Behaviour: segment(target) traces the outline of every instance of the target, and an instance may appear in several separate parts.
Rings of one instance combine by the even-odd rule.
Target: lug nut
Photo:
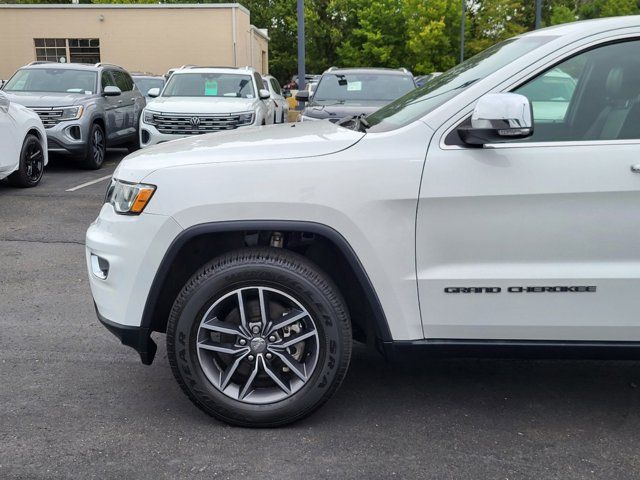
[[[245,339],[240,339],[239,342],[239,344],[243,346],[247,344],[245,343],[247,343]]]
[[[248,360],[252,362],[253,360],[254,362],[255,357],[252,355],[250,355],[246,358],[248,358]]]
[[[254,326],[253,328],[252,326],[252,331],[254,334],[258,334],[260,331],[260,327],[256,326]]]
[[[270,359],[268,360],[272,359],[272,356],[274,356],[270,353],[266,353],[266,355],[265,355],[267,359]]]
[[[276,341],[276,337],[274,335],[270,335],[268,339],[270,342],[274,342]]]

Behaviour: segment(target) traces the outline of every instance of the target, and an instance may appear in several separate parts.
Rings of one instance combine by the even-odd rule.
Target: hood
[[[147,174],[159,169],[187,165],[212,163],[258,161],[291,159],[326,155],[346,149],[359,141],[365,134],[338,126],[330,122],[307,122],[272,125],[260,127],[241,127],[235,130],[194,136],[168,142],[144,149],[128,156],[121,162],[114,175],[118,179],[139,183]]]
[[[28,107],[48,107],[71,106],[79,104],[93,95],[62,93],[38,92],[26,92],[4,91],[12,102]]]
[[[329,105],[315,104],[311,103],[303,112],[304,116],[320,119],[333,119],[338,120],[346,117],[363,114],[367,115],[373,113],[390,102],[384,101],[367,101],[365,102],[346,102],[343,104]]]
[[[249,110],[253,110],[256,99],[215,97],[158,97],[147,103],[147,109],[163,113],[211,114],[244,112]]]

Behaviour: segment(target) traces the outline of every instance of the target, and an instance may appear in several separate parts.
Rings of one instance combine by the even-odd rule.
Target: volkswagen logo
[[[190,119],[190,123],[192,127],[197,128],[199,128],[200,124],[201,121],[199,117],[191,117]]]

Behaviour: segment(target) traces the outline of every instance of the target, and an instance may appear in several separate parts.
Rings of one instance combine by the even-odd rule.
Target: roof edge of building
[[[196,4],[4,4],[0,4],[0,9],[222,9],[237,8],[250,15],[248,8],[239,3]]]
[[[270,41],[270,37],[269,37],[267,29],[260,28],[255,26],[256,25],[250,24],[250,29],[258,35],[262,37],[268,41]]]

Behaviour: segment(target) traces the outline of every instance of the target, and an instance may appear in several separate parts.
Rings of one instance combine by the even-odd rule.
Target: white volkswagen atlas
[[[270,97],[269,91],[264,89],[262,78],[253,68],[219,68],[187,66],[177,70],[172,74],[161,92],[156,88],[149,90],[146,95],[156,98],[148,103],[143,113],[140,128],[140,146],[145,147],[187,136],[234,129],[254,125],[263,125],[273,123],[273,115],[270,111],[268,101]]]
[[[46,131],[39,116],[34,112],[10,100],[4,92],[0,91],[0,179],[8,178],[9,184],[20,187],[35,187],[40,181],[48,161]]]
[[[168,358],[177,381],[196,406],[222,420],[240,425],[277,426],[302,418],[324,403],[337,389],[348,368],[354,338],[391,355],[413,349],[433,353],[460,354],[640,357],[640,16],[631,16],[568,24],[540,30],[499,43],[372,114],[342,122],[306,122],[181,140],[131,155],[119,165],[97,221],[88,229],[86,254],[93,295],[101,321],[150,363],[156,351],[150,333],[166,332]]]

